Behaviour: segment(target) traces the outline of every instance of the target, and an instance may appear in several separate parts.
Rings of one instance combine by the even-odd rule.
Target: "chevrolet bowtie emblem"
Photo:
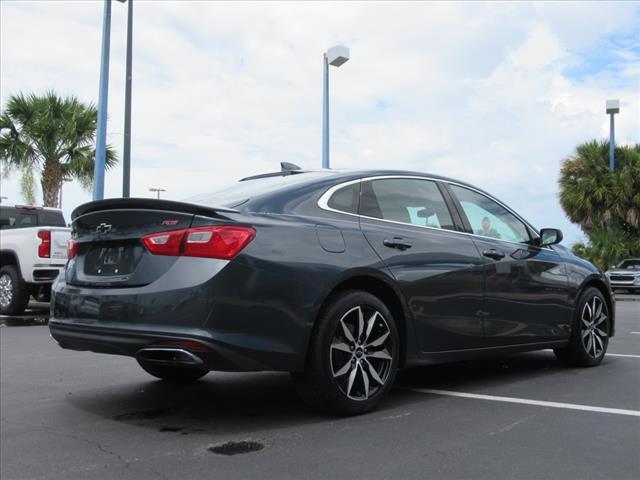
[[[110,232],[112,229],[112,225],[104,223],[101,223],[101,224],[97,226],[95,232],[99,234],[104,234]]]

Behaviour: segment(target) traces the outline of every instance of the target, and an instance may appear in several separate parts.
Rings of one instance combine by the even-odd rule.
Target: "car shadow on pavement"
[[[67,400],[73,406],[103,418],[131,425],[184,435],[213,432],[228,435],[239,435],[264,429],[283,428],[299,424],[347,421],[347,419],[313,411],[298,398],[288,373],[258,373],[232,374],[212,372],[201,380],[190,384],[172,384],[159,381],[143,381],[114,385],[103,388],[70,392]],[[561,370],[569,370],[559,364],[549,351],[465,362],[409,369],[400,373],[391,394],[370,416],[384,418],[417,402],[429,402],[432,398],[410,392],[411,389],[426,388],[469,389],[492,386],[505,386],[512,382],[520,382]]]
[[[161,381],[148,380],[111,386],[107,389],[96,389],[89,391],[76,391],[68,396],[68,402],[78,408],[111,420],[167,432],[179,432],[183,434],[212,433],[239,434],[249,431],[280,427],[293,424],[325,421],[329,416],[310,410],[297,396],[293,384],[288,373],[259,373],[231,374],[212,372],[200,380],[189,384],[173,384]]]

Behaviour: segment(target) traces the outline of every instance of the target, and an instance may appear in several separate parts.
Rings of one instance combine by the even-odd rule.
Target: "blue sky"
[[[250,3],[148,1],[135,3],[133,108],[132,191],[136,196],[150,196],[149,187],[164,187],[168,198],[182,199],[248,175],[277,169],[280,161],[291,161],[309,169],[321,166],[322,51],[338,42],[351,48],[352,59],[339,69],[331,68],[331,150],[333,168],[405,168],[456,177],[489,190],[539,227],[556,226],[564,230],[567,245],[581,238],[580,231],[566,219],[557,201],[557,181],[561,162],[581,142],[608,136],[608,121],[603,109],[606,98],[620,98],[623,110],[617,119],[617,142],[640,142],[640,4],[636,2],[490,2]],[[97,101],[102,2],[1,1],[0,6],[0,101],[17,91],[42,92],[50,88],[92,103]],[[114,1],[109,106],[108,141],[121,152],[123,121],[126,6]],[[90,194],[73,183],[64,186],[64,210],[68,216],[73,207],[90,199]],[[20,203],[18,175],[2,179],[2,195]],[[121,169],[107,173],[106,196],[118,196],[121,188]]]

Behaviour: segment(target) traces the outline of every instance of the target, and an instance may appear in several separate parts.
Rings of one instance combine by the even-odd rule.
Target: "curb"
[[[632,297],[627,296],[623,296],[615,295],[615,298],[616,302],[622,302],[620,301],[629,302],[640,302],[640,297],[636,296]]]

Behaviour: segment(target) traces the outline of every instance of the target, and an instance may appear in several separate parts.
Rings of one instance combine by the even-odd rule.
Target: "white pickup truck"
[[[0,205],[0,313],[4,315],[19,315],[25,310],[32,295],[42,301],[49,301],[52,283],[65,266],[67,259],[67,244],[70,237],[70,228],[66,227],[62,211],[57,209],[31,206],[18,206]]]

